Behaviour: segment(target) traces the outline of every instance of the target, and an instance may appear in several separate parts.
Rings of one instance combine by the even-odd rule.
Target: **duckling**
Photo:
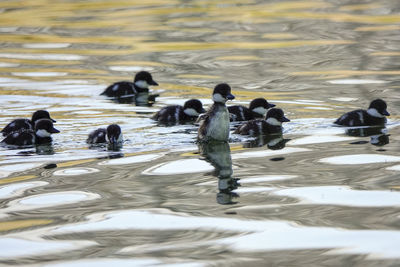
[[[250,102],[249,108],[245,107],[246,106],[239,105],[229,106],[228,109],[229,112],[231,117],[231,121],[248,121],[253,119],[262,118],[266,115],[268,109],[275,107],[275,104],[268,103],[267,99],[261,98],[256,98]]]
[[[267,113],[265,120],[260,119],[254,120],[249,121],[239,126],[234,132],[236,134],[256,136],[264,134],[276,134],[282,132],[282,123],[291,121],[284,116],[282,109],[276,108],[271,108]]]
[[[225,104],[228,100],[231,100],[235,98],[231,93],[231,88],[227,83],[222,83],[217,85],[214,89],[212,96],[214,103],[208,111],[204,115],[200,116],[198,120],[199,124],[198,135],[198,141],[202,142],[206,142],[210,140],[223,141],[228,141],[229,135],[229,122],[230,122],[228,109]]]
[[[51,143],[52,141],[51,134],[55,133],[59,133],[60,131],[54,128],[53,123],[50,119],[40,119],[35,122],[34,130],[27,130],[23,129],[19,131],[12,132],[8,134],[6,138],[1,141],[2,144],[11,145],[19,147]]]
[[[40,119],[48,119],[52,121],[52,122],[56,122],[56,120],[52,119],[50,116],[49,112],[45,110],[36,110],[32,115],[32,116],[31,120],[22,118],[13,120],[13,121],[6,125],[1,131],[2,135],[6,136],[12,132],[14,132],[24,130],[34,130],[35,122],[39,120]]]
[[[346,126],[363,126],[384,125],[387,120],[385,116],[390,116],[387,110],[387,105],[385,101],[381,99],[374,99],[370,104],[367,110],[360,109],[348,112],[339,117],[334,123],[339,125]]]
[[[158,121],[158,122],[167,124],[182,123],[196,120],[200,114],[206,112],[201,102],[197,99],[193,99],[186,101],[183,107],[180,105],[174,105],[168,106],[163,108],[154,115],[151,119]]]

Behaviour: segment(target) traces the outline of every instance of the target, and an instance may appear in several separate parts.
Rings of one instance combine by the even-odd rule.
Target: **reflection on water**
[[[217,202],[220,204],[235,204],[233,199],[238,197],[237,193],[231,192],[236,189],[241,185],[238,183],[239,179],[233,178],[232,162],[230,148],[229,144],[226,142],[210,142],[208,143],[199,143],[199,154],[205,158],[203,159],[212,164],[215,169],[214,175],[218,178],[218,187],[219,193],[217,193]]]
[[[0,127],[17,117],[29,117],[34,110],[45,109],[52,114],[61,133],[55,136],[52,145],[23,149],[0,148],[0,266],[109,266],[184,265],[197,266],[220,265],[291,266],[329,265],[340,266],[367,265],[397,266],[399,262],[399,214],[400,110],[398,90],[398,34],[400,19],[398,1],[291,1],[209,0],[177,1],[173,0],[131,1],[41,1],[4,1],[0,3]],[[231,136],[232,142],[199,147],[195,144],[197,126],[192,124],[163,127],[151,120],[151,115],[166,105],[181,105],[188,99],[197,98],[206,106],[212,105],[210,94],[215,84],[229,82],[237,99],[228,105],[248,105],[253,98],[263,97],[282,108],[292,121],[283,126],[283,135],[254,138]],[[333,122],[341,114],[367,104],[374,98],[383,98],[392,112],[385,129],[373,127],[350,128],[334,127]],[[106,87],[116,81],[129,79],[142,69],[155,74],[160,87],[143,97],[123,99],[122,103],[99,95]],[[106,146],[89,149],[85,141],[91,130],[114,123],[121,125],[125,141],[119,151],[108,150]]]

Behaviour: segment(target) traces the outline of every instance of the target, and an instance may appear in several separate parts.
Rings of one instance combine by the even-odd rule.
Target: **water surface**
[[[29,117],[36,109],[47,109],[57,121],[56,128],[62,132],[54,136],[53,147],[14,149],[0,148],[0,263],[5,266],[165,266],[254,265],[339,266],[343,265],[394,266],[400,263],[400,213],[399,192],[400,133],[399,54],[400,5],[395,1],[356,2],[352,1],[208,1],[204,0],[184,1],[41,1],[7,1],[0,3],[0,111],[0,126],[17,117]],[[285,124],[283,136],[253,139],[231,134],[230,145],[198,147],[195,142],[197,126],[188,124],[170,127],[158,126],[149,117],[164,105],[181,104],[188,98],[199,98],[208,108],[212,89],[219,82],[229,82],[237,99],[229,104],[247,104],[256,97],[264,97],[284,110],[291,122]],[[114,102],[99,95],[107,85],[120,80],[131,80],[140,69],[150,71],[160,86],[151,88],[161,95],[153,106],[139,106]],[[346,111],[367,107],[370,101],[378,97],[386,100],[391,114],[386,129],[357,131],[333,126],[333,121]],[[117,122],[123,130],[125,141],[121,151],[110,151],[103,147],[89,149],[85,141],[90,130]]]

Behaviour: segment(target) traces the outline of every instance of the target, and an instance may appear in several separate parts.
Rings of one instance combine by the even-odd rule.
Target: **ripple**
[[[99,170],[94,168],[82,167],[78,167],[80,168],[71,168],[60,170],[54,172],[53,175],[60,176],[73,176],[87,174],[99,172]]]
[[[360,84],[379,84],[388,83],[388,81],[380,80],[362,79],[341,79],[337,80],[332,80],[328,81],[328,83],[335,84],[351,85]]]
[[[62,48],[66,48],[72,45],[69,43],[26,43],[28,44],[23,44],[24,49],[25,48],[42,49],[53,49]]]
[[[14,197],[23,194],[26,190],[37,187],[48,185],[48,182],[40,181],[36,181],[32,182],[22,183],[13,184],[2,186],[0,188],[0,199],[4,199]]]
[[[0,245],[2,248],[0,251],[0,258],[9,259],[9,258],[22,257],[34,256],[51,253],[62,252],[81,249],[85,247],[96,245],[98,243],[91,241],[60,241],[38,240],[28,240],[25,238],[4,237],[0,239]]]
[[[13,72],[12,75],[17,76],[35,77],[50,77],[65,76],[69,74],[65,72],[64,72]]]
[[[249,158],[266,157],[295,153],[311,151],[310,149],[302,148],[290,148],[286,147],[286,148],[279,150],[273,150],[255,151],[251,151],[242,153],[238,153],[232,154],[232,159],[245,159]]]
[[[242,178],[240,180],[240,184],[257,183],[264,182],[279,181],[284,180],[297,178],[299,176],[295,175],[266,175],[264,176],[258,176],[254,177]]]
[[[64,54],[28,54],[8,53],[0,53],[0,58],[24,59],[33,60],[50,60],[61,61],[65,60],[72,61],[76,61],[85,59],[86,57],[78,55]]]
[[[355,154],[353,155],[349,155],[337,156],[320,159],[319,162],[337,165],[349,165],[364,164],[379,163],[398,162],[400,161],[400,157],[396,156],[385,155],[375,154]]]
[[[400,165],[396,165],[391,167],[385,168],[388,170],[400,171]]]
[[[153,211],[143,210],[130,210],[114,211],[107,213],[100,213],[88,215],[85,222],[61,226],[50,231],[50,233],[60,234],[100,231],[110,231],[134,229],[153,230],[191,230],[236,232],[241,233],[232,237],[211,241],[197,242],[198,246],[222,245],[226,249],[232,249],[236,251],[265,251],[311,249],[334,249],[328,253],[357,253],[366,254],[370,257],[383,258],[400,258],[400,252],[398,248],[400,244],[400,231],[378,230],[348,230],[326,227],[305,227],[292,222],[281,221],[236,219],[219,217],[183,216],[168,210],[158,209]]]
[[[163,262],[153,259],[129,259],[107,258],[93,258],[91,259],[84,259],[72,261],[65,261],[53,263],[42,265],[42,267],[104,267],[115,266],[121,267],[144,266],[148,266],[161,265]]]
[[[195,159],[185,159],[159,164],[144,171],[143,174],[150,175],[162,175],[183,174],[190,173],[205,172],[214,170],[214,167],[209,163],[203,160]]]
[[[23,163],[19,164],[3,165],[0,166],[0,178],[6,177],[13,173],[18,172],[20,172],[33,169],[38,167],[42,165],[42,163]]]
[[[357,139],[353,137],[340,136],[330,135],[311,135],[313,136],[302,137],[304,138],[294,139],[289,141],[290,145],[296,145],[315,144],[321,143],[338,142],[347,141]]]
[[[81,191],[62,191],[64,192],[45,193],[26,197],[19,199],[13,200],[8,203],[8,207],[1,209],[0,216],[10,212],[26,210],[37,209],[39,208],[57,206],[83,202],[84,201],[88,201],[100,198],[100,195],[94,193],[90,193]]]
[[[300,199],[300,204],[306,204],[337,205],[347,206],[370,207],[400,206],[400,192],[390,191],[354,190],[346,186],[318,186],[314,187],[308,187],[285,189],[274,192],[274,194],[281,196],[295,197]]]
[[[130,164],[146,162],[154,160],[159,158],[163,156],[163,154],[143,154],[145,155],[140,155],[136,156],[126,157],[115,159],[113,159],[105,161],[98,163],[98,165],[119,165]]]
[[[155,70],[151,67],[135,66],[110,66],[109,69],[114,71],[131,72],[137,72],[145,70],[146,71],[151,71]]]

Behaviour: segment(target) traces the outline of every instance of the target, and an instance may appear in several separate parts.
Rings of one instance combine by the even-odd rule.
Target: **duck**
[[[51,134],[57,133],[61,132],[53,126],[53,121],[49,119],[40,119],[35,122],[34,130],[24,129],[17,131],[12,132],[7,135],[6,138],[1,141],[2,144],[11,145],[19,147],[22,147],[35,145],[48,144],[52,142]]]
[[[8,135],[13,132],[16,132],[24,130],[34,130],[35,122],[41,119],[48,119],[55,123],[57,121],[53,119],[50,116],[49,112],[45,110],[37,110],[32,114],[32,118],[30,119],[22,118],[16,119],[6,125],[1,131],[1,132],[4,137]]]
[[[282,133],[282,123],[291,121],[285,117],[283,110],[278,108],[273,108],[268,111],[266,115],[265,120],[261,119],[257,119],[246,122],[238,127],[234,132],[235,134],[255,136],[271,134],[278,134]]]
[[[158,86],[158,83],[155,81],[150,73],[146,71],[141,71],[136,74],[133,82],[123,81],[118,82],[114,83],[106,88],[100,95],[104,95],[109,97],[121,99],[126,98],[130,98],[135,97],[137,102],[154,100],[159,95],[149,95],[149,86]],[[139,97],[144,99],[138,99]]]
[[[235,96],[231,94],[231,87],[226,83],[222,83],[215,86],[212,95],[213,104],[210,108],[206,113],[199,117],[198,121],[199,125],[198,132],[198,142],[207,142],[212,140],[219,141],[227,142],[229,137],[229,126],[230,122],[229,113],[225,103],[229,100],[233,100]]]
[[[334,123],[335,124],[343,126],[368,126],[383,125],[387,122],[386,116],[391,116],[387,110],[387,105],[385,101],[381,99],[376,99],[371,101],[369,106],[367,110],[361,109],[354,110],[346,113],[339,117]]]
[[[261,118],[265,117],[266,113],[267,113],[268,109],[272,108],[276,106],[275,104],[268,103],[268,101],[264,98],[257,98],[253,100],[249,103],[249,108],[245,107],[246,106],[238,105],[230,106],[229,105],[228,110],[230,114],[231,121],[248,121],[254,119]]]
[[[123,140],[122,130],[121,129],[119,125],[115,124],[111,124],[106,128],[99,128],[89,133],[88,137],[86,141],[89,144],[100,144],[104,143],[115,144],[122,144]]]
[[[152,119],[157,121],[161,123],[167,124],[184,123],[190,121],[195,121],[199,115],[206,112],[201,101],[197,99],[190,99],[185,102],[183,106],[179,105],[172,105],[165,107],[153,115]]]

